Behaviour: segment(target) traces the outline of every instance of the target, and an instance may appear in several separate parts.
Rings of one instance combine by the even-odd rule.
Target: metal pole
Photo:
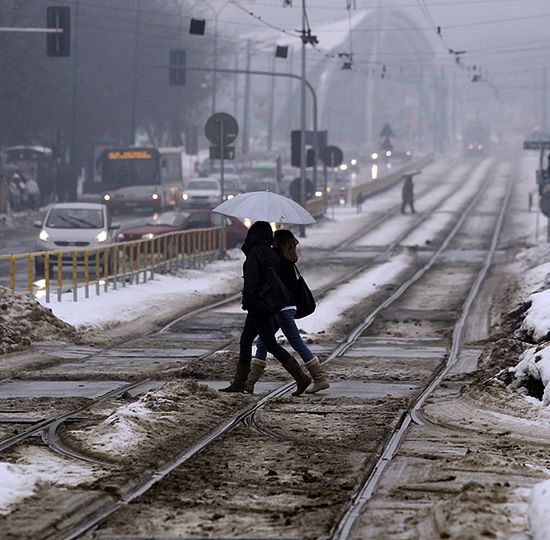
[[[290,73],[277,72],[277,73],[267,71],[243,69],[231,69],[219,68],[216,71],[220,73],[244,74],[249,75],[258,75],[274,77],[283,77],[293,79],[301,80],[301,76]],[[318,125],[318,115],[317,96],[315,90],[311,84],[306,79],[305,84],[311,95],[312,101],[313,129],[315,139],[317,139]],[[213,71],[213,68],[197,67],[187,67],[185,71],[199,71],[208,72]],[[244,125],[243,127],[243,133],[244,131]]]
[[[274,106],[275,92],[276,78],[274,78],[270,86],[268,120],[267,148],[268,152],[272,150],[273,136],[273,128]],[[272,63],[271,67],[271,71],[275,73],[276,61],[275,53],[273,53]]]
[[[292,130],[293,126],[293,117],[294,119],[293,110],[294,101],[292,98],[293,83],[292,79],[294,76],[294,57],[293,53],[291,49],[289,49],[289,60],[288,95],[288,131],[289,135]]]
[[[238,119],[238,75],[239,74],[235,73],[234,84],[234,117]],[[238,68],[238,51],[235,51],[235,60],[234,65],[236,71]]]
[[[303,207],[305,203],[306,187],[305,183],[306,179],[306,148],[305,144],[306,124],[306,87],[305,83],[306,77],[306,46],[305,37],[306,15],[305,0],[302,0],[302,25],[301,76],[300,99],[300,130],[301,134],[300,145],[300,203]],[[301,225],[299,232],[300,237],[305,237],[305,226]]]
[[[78,89],[79,49],[79,1],[75,0],[74,19],[74,43],[72,79],[72,102],[71,125],[70,165],[72,182],[71,186],[64,186],[69,188],[68,193],[65,191],[64,196],[68,196],[70,200],[76,201],[77,197],[78,171],[78,163],[79,159],[78,154],[77,131],[78,119]]]
[[[220,155],[220,168],[221,190],[221,198],[220,202],[224,202],[224,154],[226,146],[224,136],[224,122],[220,120],[219,124],[220,144],[221,157]]]
[[[244,100],[243,122],[242,145],[242,153],[246,155],[249,151],[249,126],[250,90],[250,70],[251,58],[250,41],[248,39],[246,51],[247,56],[246,63],[245,91]]]
[[[542,81],[541,107],[541,131],[546,132],[548,127],[547,124],[547,107],[546,98],[547,76],[547,68],[543,66]]]
[[[219,13],[217,12],[215,15],[215,21],[214,44],[214,63],[213,82],[212,101],[211,110],[211,114],[214,114],[216,111],[217,103],[216,105],[217,91],[217,72],[216,72],[218,60],[218,17]]]
[[[133,66],[132,90],[131,103],[131,107],[130,130],[128,136],[128,144],[134,145],[135,141],[136,121],[137,104],[138,82],[139,50],[138,52],[139,44],[139,40],[141,17],[141,0],[137,0],[136,9],[137,9],[135,25],[134,53]]]

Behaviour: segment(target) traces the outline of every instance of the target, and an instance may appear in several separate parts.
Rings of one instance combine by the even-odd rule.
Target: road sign
[[[343,152],[339,147],[335,146],[326,146],[322,154],[322,159],[325,166],[330,167],[338,167],[343,161]]]
[[[221,147],[217,146],[210,146],[209,158],[212,160],[214,159],[221,160],[222,156]],[[235,147],[226,146],[224,147],[223,158],[225,160],[235,160]]]
[[[523,150],[538,150],[545,146],[547,149],[550,145],[550,134],[543,132],[537,132],[523,141]]]
[[[389,139],[387,137],[382,143],[380,148],[384,151],[392,151],[393,149],[393,147]]]
[[[238,133],[238,124],[234,117],[227,113],[216,113],[209,117],[205,125],[205,134],[210,143],[215,146],[228,146],[236,140]]]
[[[394,137],[393,131],[388,123],[386,123],[383,127],[380,133],[380,137],[387,138]]]
[[[301,203],[300,196],[300,188],[301,178],[297,177],[291,182],[289,186],[289,193],[291,198],[296,202]],[[305,199],[306,201],[310,199],[314,196],[315,188],[313,183],[310,179],[306,178],[305,181]]]

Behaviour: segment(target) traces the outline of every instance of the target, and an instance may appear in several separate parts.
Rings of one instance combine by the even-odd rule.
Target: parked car
[[[248,192],[263,191],[269,191],[277,194],[277,183],[275,180],[268,178],[264,178],[259,180],[254,180],[248,183],[246,191]]]
[[[121,230],[118,234],[118,241],[126,241],[144,239],[151,239],[159,235],[168,233],[203,228],[218,227],[225,225],[227,229],[228,248],[232,248],[241,244],[244,240],[248,231],[247,227],[237,218],[225,216],[206,209],[204,210],[194,209],[192,210],[181,210],[165,212],[157,215],[147,223],[141,226],[137,226]]]
[[[112,223],[108,207],[102,204],[76,202],[78,203],[62,203],[54,204],[48,211],[43,221],[35,221],[34,226],[41,229],[36,242],[36,251],[57,251],[61,249],[70,250],[77,248],[97,249],[115,241],[115,230],[121,226],[117,223]],[[37,272],[44,272],[44,259],[40,257],[35,257],[35,267]],[[72,254],[68,252],[63,257],[63,261],[72,261]],[[84,255],[79,255],[76,262],[82,263]]]
[[[221,189],[219,181],[215,178],[211,177],[197,177],[187,181],[182,195],[181,208],[205,207],[210,208],[220,203],[221,195]]]

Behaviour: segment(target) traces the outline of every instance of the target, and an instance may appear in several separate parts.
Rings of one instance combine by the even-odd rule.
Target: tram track
[[[256,414],[269,401],[283,396],[293,387],[293,383],[288,383],[261,399],[244,412],[225,424],[225,429],[217,430],[207,437],[202,446],[200,442],[179,456],[172,466],[167,466],[155,472],[148,480],[141,484],[112,507],[114,512],[149,490],[155,484],[180,465],[196,455],[213,442],[237,426],[247,423],[264,434],[269,436],[273,435],[271,431],[263,428],[256,420]],[[328,361],[343,355],[353,345],[353,340],[358,338],[363,331],[371,324],[378,313],[402,295],[415,282],[413,281],[407,286],[403,285],[388,299],[383,303],[382,307],[369,315],[367,324],[361,328],[357,327],[330,355]],[[217,302],[212,306],[205,306],[186,314],[171,322],[155,333],[158,335],[162,335],[178,324],[191,319],[196,315],[221,306],[234,302],[238,295]],[[373,261],[349,271],[342,279],[334,280],[316,292],[320,295],[333,289],[343,282],[351,279],[356,275],[364,271]],[[66,536],[68,538],[75,538],[94,525],[88,523],[85,529],[80,530],[77,535]],[[395,242],[384,252],[387,257],[403,237],[399,241]],[[447,241],[437,252],[438,257],[448,243]],[[453,235],[457,231],[460,225],[458,223],[453,229]],[[413,277],[421,278],[420,269]],[[432,266],[424,265],[425,273]],[[101,517],[101,521],[112,511]],[[420,219],[416,222],[421,223],[424,219]],[[136,340],[129,340],[129,344]],[[372,228],[376,228],[373,223]]]
[[[437,259],[448,245],[462,225],[464,221],[483,193],[484,192],[480,192],[469,206],[467,211],[455,226],[447,237],[447,239],[441,247],[425,266],[414,275],[408,282],[404,283],[396,293],[391,298],[390,302],[385,303],[385,308],[398,298],[403,295],[410,286],[428,272]],[[253,406],[247,415],[248,419],[244,422],[266,436],[273,437],[273,432],[258,425],[254,416],[268,402],[277,397],[281,397],[284,393],[292,388],[292,382],[261,399]],[[345,353],[372,322],[377,313],[371,313],[364,322],[353,330],[345,341],[341,343],[331,355],[327,361],[329,361]],[[487,270],[489,263],[486,262],[482,272],[476,280],[476,284],[472,289],[469,299],[473,297]],[[498,238],[498,234],[502,221],[503,212],[501,212],[497,229],[494,234],[494,238]],[[438,378],[445,369],[436,372],[431,383],[437,384]],[[431,390],[431,384],[428,384],[427,388],[420,396],[419,400]],[[491,253],[494,252],[495,246],[491,246]],[[463,316],[458,324],[463,325]],[[100,534],[97,538],[104,538]],[[466,302],[471,304],[471,299]],[[490,262],[490,256],[486,259]],[[383,461],[384,456],[380,457]],[[172,467],[170,471],[175,470]],[[406,413],[403,417],[407,417]]]

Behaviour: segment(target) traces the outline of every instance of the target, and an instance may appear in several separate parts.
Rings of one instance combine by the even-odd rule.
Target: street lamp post
[[[214,14],[214,53],[213,64],[214,70],[213,77],[212,90],[211,113],[212,114],[216,113],[217,103],[217,78],[218,56],[218,22],[219,16],[224,9],[231,4],[227,3],[223,5],[217,10],[209,3],[203,0],[203,4],[211,9]]]

